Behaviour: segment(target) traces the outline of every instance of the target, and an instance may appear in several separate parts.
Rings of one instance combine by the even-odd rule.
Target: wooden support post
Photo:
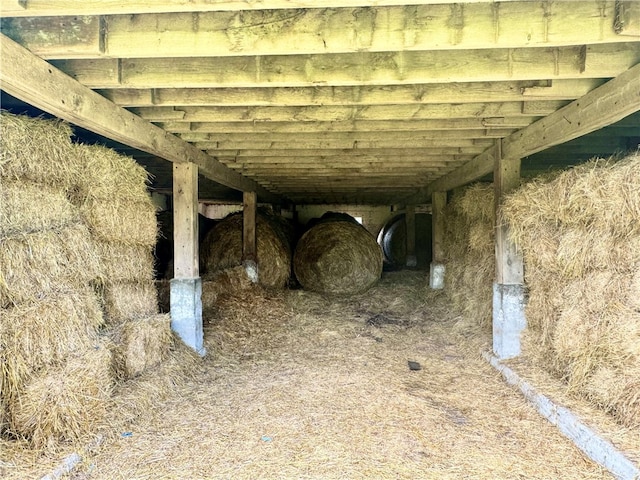
[[[198,190],[197,186],[198,167],[192,163],[173,164],[173,198],[174,220],[174,278],[194,278],[199,277],[198,236]]]
[[[415,205],[407,205],[405,215],[406,237],[406,267],[417,267],[416,244],[416,230]]]
[[[202,308],[201,294],[202,290],[202,284],[199,275],[198,230],[198,166],[192,163],[176,163],[173,167],[174,250],[174,277],[171,281],[170,299],[171,321],[171,327],[186,344],[203,356],[206,352],[203,345]]]
[[[519,355],[521,351],[520,342],[520,333],[527,326],[524,314],[524,275],[523,260],[516,247],[509,239],[508,225],[502,223],[498,214],[503,196],[519,186],[521,159],[503,158],[502,154],[501,143],[497,142],[495,151],[494,166],[494,197],[496,217],[495,233],[496,277],[493,293],[493,350],[497,357],[501,359],[513,358]]]
[[[430,267],[430,288],[435,289],[444,289],[444,284],[445,267],[444,262],[444,239],[445,221],[444,212],[446,205],[447,192],[433,192],[431,196],[432,204],[432,261]]]
[[[256,215],[257,197],[255,192],[243,192],[243,264],[250,279],[256,284],[258,280],[257,248],[256,237]]]

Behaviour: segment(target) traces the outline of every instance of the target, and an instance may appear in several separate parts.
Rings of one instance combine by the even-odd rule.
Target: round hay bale
[[[284,234],[279,233],[277,224],[268,220],[265,216],[258,214],[256,220],[256,238],[257,260],[259,272],[259,283],[266,287],[282,288],[286,285],[291,273],[291,249]],[[203,271],[209,276],[217,272],[242,265],[242,242],[243,220],[242,214],[235,213],[227,217],[215,226],[205,237],[200,247]]]
[[[383,253],[375,238],[362,226],[345,221],[319,223],[305,233],[298,243],[294,256],[294,271],[298,280],[305,289],[323,293],[342,294],[354,294],[366,291],[380,279],[383,265]]]

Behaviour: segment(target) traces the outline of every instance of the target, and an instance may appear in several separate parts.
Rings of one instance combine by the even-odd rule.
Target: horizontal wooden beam
[[[568,141],[609,125],[634,113],[640,111],[640,62],[638,64],[596,89],[552,114],[514,133],[502,140],[502,158],[523,158]],[[470,162],[427,186],[410,198],[411,202],[429,198],[432,192],[449,190],[473,181],[492,172],[496,151],[493,146]]]
[[[602,84],[605,80],[585,78],[547,81],[485,82],[445,83],[378,86],[346,87],[326,87],[322,86],[287,88],[193,88],[175,89],[169,88],[147,89],[102,89],[99,93],[122,107],[184,106],[242,107],[251,106],[322,106],[337,105],[341,106],[388,105],[403,105],[453,103],[504,102],[545,100],[573,100]]]
[[[516,129],[495,129],[491,130],[469,129],[467,130],[437,131],[413,131],[389,132],[385,131],[369,132],[335,132],[330,135],[331,141],[341,141],[354,142],[384,140],[395,140],[399,143],[426,140],[459,140],[463,145],[471,139],[503,138],[511,133]],[[195,132],[178,134],[184,141],[191,142],[264,142],[268,141],[277,142],[291,142],[291,148],[306,143],[327,140],[328,136],[326,132],[308,133],[300,133],[294,137],[287,133],[253,133],[249,135],[242,133],[202,133]],[[404,147],[410,143],[404,143]]]
[[[531,110],[524,112],[524,102],[445,104],[411,105],[383,105],[358,107],[326,106],[294,107],[142,107],[130,109],[132,112],[151,122],[181,121],[196,122],[251,122],[262,121],[285,122],[316,122],[374,120],[416,120],[490,117],[545,116],[563,106],[568,101],[545,101],[537,103],[535,112]]]
[[[436,119],[426,119],[414,120],[410,119],[392,120],[353,120],[334,122],[278,122],[270,121],[248,122],[201,122],[173,121],[157,122],[158,126],[171,133],[186,133],[190,132],[213,133],[287,133],[296,134],[309,133],[394,131],[398,132],[415,131],[426,131],[430,130],[441,131],[473,129],[485,130],[511,128],[521,128],[538,120],[541,116],[491,117],[481,116],[476,118]]]
[[[100,89],[117,88],[211,88],[343,86],[364,85],[399,85],[462,82],[525,81],[545,79],[610,78],[616,76],[640,61],[640,45],[636,42],[558,47],[472,50],[387,52],[365,52],[336,54],[247,56],[217,57],[96,59],[84,60],[55,60],[51,63],[90,88]]]
[[[217,182],[229,187],[245,191],[257,191],[265,197],[273,199],[275,195],[258,186],[251,180],[226,167],[211,157],[175,136],[168,133],[109,101],[66,75],[4,35],[0,34],[0,79],[4,91],[44,111],[106,137],[173,162],[191,162],[197,165],[201,174]]]
[[[156,0],[129,0],[125,2],[117,0],[50,0],[3,0],[0,11],[2,17],[70,16],[81,15],[138,14],[149,13],[231,11],[287,9],[310,8],[367,7],[371,5],[371,0],[271,0],[249,1],[227,0],[172,0],[160,2]],[[412,4],[419,5],[446,4],[456,3],[457,0],[412,0]],[[402,6],[406,4],[406,0],[376,0],[376,6]],[[495,0],[466,0],[466,3],[493,3]]]
[[[554,2],[542,3],[527,1],[488,3],[381,6],[293,9],[216,12],[188,12],[120,14],[114,9],[103,16],[86,17],[77,13],[72,17],[60,16],[8,19],[3,22],[2,31],[39,56],[48,59],[76,57],[81,58],[115,57],[132,58],[286,55],[297,55],[333,53],[502,48],[555,47],[607,43],[623,41],[614,29],[614,0],[599,2]]]

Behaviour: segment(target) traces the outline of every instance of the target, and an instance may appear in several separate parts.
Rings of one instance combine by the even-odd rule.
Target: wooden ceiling
[[[2,0],[2,89],[16,98],[114,141],[156,175],[155,189],[171,189],[171,162],[195,161],[203,178],[201,198],[232,198],[227,188],[256,191],[263,199],[299,203],[397,204],[427,202],[432,191],[452,188],[490,174],[496,150],[523,157],[523,172],[529,174],[635,148],[640,141],[640,27],[640,1],[474,1],[460,3],[413,0],[410,5],[398,0],[263,0],[259,1],[187,0],[156,1],[152,0]],[[60,78],[60,71],[78,81]]]

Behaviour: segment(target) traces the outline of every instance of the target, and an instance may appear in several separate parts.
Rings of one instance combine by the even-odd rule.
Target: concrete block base
[[[200,278],[175,278],[170,281],[170,303],[171,325],[172,330],[177,333],[184,343],[193,349],[202,356],[206,355],[206,350],[203,345],[202,299],[202,282]]]
[[[526,326],[526,322],[524,310],[524,286],[517,284],[510,285],[493,283],[493,350],[495,355],[500,359],[513,358],[521,354],[521,345],[520,336],[522,331]]]
[[[441,263],[431,262],[430,267],[430,278],[429,285],[431,289],[444,289],[445,269],[445,265]]]

